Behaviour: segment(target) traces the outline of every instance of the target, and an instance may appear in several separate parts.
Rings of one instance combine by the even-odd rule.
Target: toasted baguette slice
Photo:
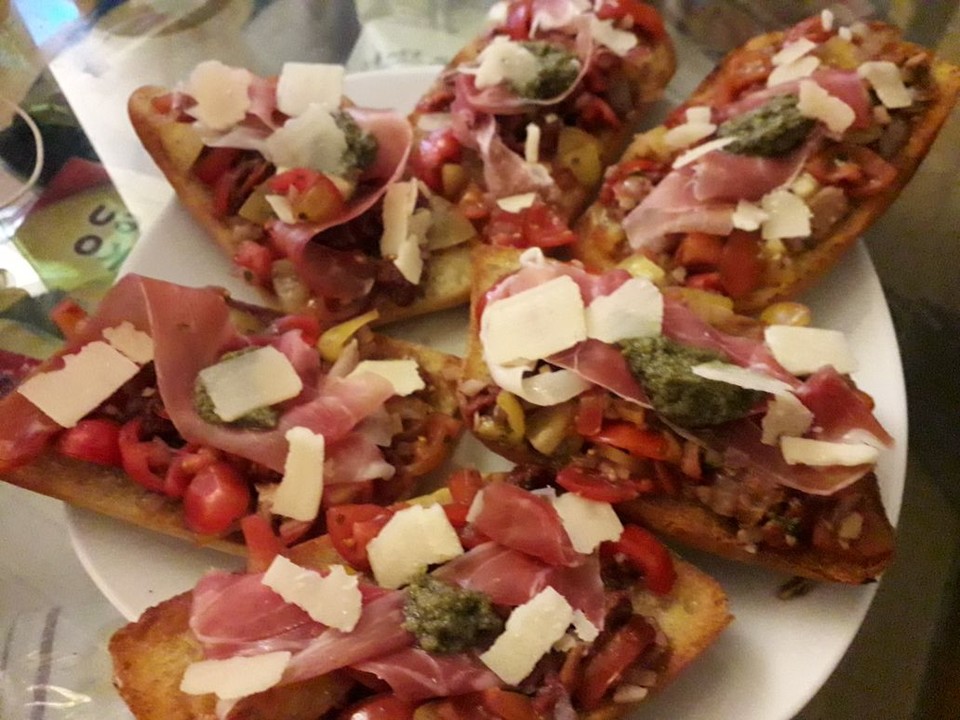
[[[764,86],[773,55],[800,36],[799,29],[763,35],[730,52],[673,114],[667,124],[637,136],[618,163],[608,171],[605,188],[579,221],[573,253],[591,269],[604,269],[643,255],[659,264],[669,281],[709,289],[733,297],[738,311],[755,313],[778,301],[792,299],[817,282],[888,207],[911,178],[955,104],[960,90],[960,68],[935,58],[928,49],[901,40],[897,29],[879,22],[871,23],[850,42],[820,28],[818,19],[805,21],[806,35],[820,43],[812,52],[822,60],[817,72],[850,72],[864,61],[891,61],[916,89],[912,106],[888,110],[879,104],[874,112],[894,119],[886,126],[873,119],[870,130],[848,129],[839,143],[830,132],[801,167],[798,190],[811,211],[811,234],[801,240],[764,240],[758,232],[741,233],[735,247],[727,242],[728,234],[720,233],[724,250],[688,253],[683,235],[701,229],[689,225],[660,240],[640,241],[639,249],[631,246],[624,225],[626,218],[661,181],[676,159],[688,148],[669,146],[664,139],[667,130],[685,122],[686,108],[701,107],[712,109],[716,123],[728,104]],[[848,155],[861,170],[868,163],[882,167],[886,178],[877,190],[849,189],[841,181],[825,182],[823,176],[810,185],[814,163],[825,166]],[[741,75],[765,67],[766,71],[745,81]],[[701,210],[683,206],[688,217]],[[868,176],[880,170],[866,168]],[[702,227],[703,233],[719,232]],[[872,141],[866,133],[877,133]]]
[[[206,720],[211,717],[217,700],[213,695],[187,695],[179,690],[181,677],[189,664],[202,658],[202,649],[188,627],[192,594],[188,591],[147,610],[138,620],[123,627],[110,638],[109,647],[114,667],[114,685],[138,720]],[[651,691],[661,690],[709,647],[732,620],[726,595],[715,580],[685,561],[674,558],[677,578],[670,595],[656,596],[645,589],[634,594],[634,611],[652,619],[668,639],[670,655]],[[354,681],[345,674],[335,673],[275,688],[241,699],[228,718],[269,718],[273,720],[310,720],[332,717],[354,687]],[[318,568],[342,561],[330,545],[327,537],[321,537],[289,550],[289,558],[300,566]],[[607,719],[621,717],[630,712],[636,705],[610,703],[582,717]]]
[[[796,491],[788,491],[811,509],[813,515],[835,534],[842,517],[833,518],[830,513],[842,502],[837,499],[844,493],[856,498],[856,512],[860,517],[850,522],[863,522],[856,542],[834,543],[829,550],[802,544],[777,547],[760,542],[750,542],[740,535],[738,525],[733,518],[719,515],[689,494],[665,491],[663,487],[617,506],[619,512],[669,538],[698,549],[725,557],[817,580],[859,584],[875,580],[893,559],[894,533],[883,506],[876,476],[871,471],[835,496],[819,497]],[[470,334],[461,387],[462,412],[467,425],[489,449],[519,464],[559,468],[595,453],[590,444],[569,454],[546,455],[535,449],[527,437],[518,442],[506,426],[504,414],[487,411],[480,415],[478,400],[485,392],[504,393],[492,380],[479,337],[479,317],[476,311],[488,289],[519,268],[517,252],[509,249],[479,248],[474,253],[474,280]],[[685,439],[675,436],[670,428],[652,419],[653,410],[646,415],[648,423],[664,432],[678,449]],[[674,483],[684,484],[679,454],[666,463]],[[520,400],[525,412],[537,409]],[[571,424],[566,431],[573,436],[577,433]],[[737,327],[739,323],[728,319],[728,326]],[[644,465],[646,473],[653,475],[653,469]]]
[[[143,146],[175,190],[179,200],[203,229],[232,262],[241,242],[257,231],[255,224],[238,217],[218,218],[214,212],[212,191],[190,171],[194,156],[187,149],[185,161],[184,148],[197,143],[198,139],[189,124],[179,122],[171,114],[158,111],[153,100],[171,93],[168,88],[145,86],[135,91],[128,101],[128,111],[131,122]],[[465,244],[431,252],[427,259],[417,295],[411,303],[399,304],[375,286],[363,311],[376,308],[380,316],[375,323],[383,324],[463,304],[467,300],[469,292],[469,251]],[[276,297],[263,290],[265,301],[276,302]]]
[[[185,525],[182,503],[146,489],[133,481],[119,468],[107,467],[69,458],[50,448],[28,464],[1,475],[0,479],[28,490],[40,493],[78,507],[171,536],[238,555],[246,553],[240,532],[234,532],[222,537],[196,534]],[[411,404],[425,402],[437,413],[454,416],[459,412],[455,390],[460,371],[460,359],[426,347],[372,333],[361,346],[363,359],[416,359],[427,387],[409,399],[397,398],[394,402]],[[445,457],[454,449],[450,444],[437,452]]]
[[[445,198],[473,210],[473,221],[482,240],[496,244],[555,246],[574,239],[568,231],[561,242],[560,233],[582,213],[600,186],[604,169],[620,156],[651,103],[659,99],[676,70],[675,49],[656,9],[643,3],[621,4],[598,21],[595,8],[578,8],[557,28],[544,20],[541,28],[529,14],[537,11],[521,0],[512,0],[503,6],[504,18],[495,21],[453,57],[410,115],[415,134],[410,166],[412,173]],[[489,89],[490,97],[477,90],[469,78],[491,44],[507,40],[514,43],[540,43],[577,54],[582,67],[580,77],[564,92],[548,100],[524,98],[511,88],[508,77]],[[607,47],[593,23],[636,36],[633,48],[621,55]],[[497,200],[533,192],[536,196],[535,210],[498,208]],[[492,122],[492,148],[485,153],[481,150],[480,127]],[[444,145],[457,148],[438,164],[434,157]],[[580,57],[585,36],[590,35],[588,58]],[[526,212],[539,212],[535,221],[525,222]],[[533,234],[521,226],[534,224],[540,227]],[[528,161],[529,149],[535,149],[536,160]],[[523,239],[505,237],[512,232],[523,235]]]
[[[131,274],[116,283],[93,314],[78,323],[63,348],[0,400],[0,479],[109,516],[172,535],[243,550],[233,521],[252,509],[268,510],[269,485],[281,481],[290,445],[286,430],[300,425],[326,435],[331,444],[325,451],[328,503],[356,502],[358,490],[366,501],[388,503],[419,491],[417,486],[448,457],[462,427],[457,416],[456,386],[461,360],[433,349],[379,335],[357,323],[338,326],[318,337],[316,325],[301,316],[286,316],[231,300],[222,289],[187,287]],[[239,394],[249,385],[269,388],[275,371],[289,376],[285,404],[264,400],[275,411],[267,416],[268,425],[225,424],[205,407],[200,373],[222,361],[227,353],[272,343],[279,365],[246,373]],[[227,464],[211,470],[234,491],[232,511],[221,505],[223,525],[195,524],[188,530],[184,498],[197,473],[222,461]],[[405,393],[367,376],[343,377],[362,360],[414,360],[387,367],[412,369],[420,380]],[[78,383],[105,379],[106,386],[92,385],[90,393],[72,392]],[[304,521],[299,537],[305,539],[323,530]],[[381,418],[374,426],[352,432],[370,415]],[[359,473],[367,473],[368,482],[355,482]],[[365,398],[362,392],[369,386],[376,394]]]

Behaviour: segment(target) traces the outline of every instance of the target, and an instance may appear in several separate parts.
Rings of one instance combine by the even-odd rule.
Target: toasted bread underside
[[[931,65],[931,76],[938,89],[937,98],[918,113],[906,142],[894,157],[887,160],[896,168],[896,178],[882,192],[856,201],[849,213],[832,228],[827,236],[812,248],[792,257],[792,263],[787,267],[768,274],[760,288],[734,301],[737,311],[748,313],[760,311],[775,302],[794,298],[819,281],[898,196],[928,152],[940,129],[956,103],[960,88],[960,67],[935,59]],[[577,226],[577,240],[573,247],[573,254],[590,268],[605,269],[614,266],[631,252],[619,220],[614,220],[603,206],[595,203],[585,211]],[[722,74],[722,68],[739,60],[743,48],[733,51],[705,78],[690,97],[693,104],[699,96],[710,97],[709,88]],[[749,47],[754,50],[781,42],[783,32],[776,32],[750,40]],[[912,53],[926,52],[922,46],[901,42]],[[624,159],[639,155],[627,148]]]
[[[120,694],[138,720],[212,720],[215,700],[213,695],[189,696],[179,691],[180,680],[188,664],[202,658],[201,648],[189,630],[191,595],[188,591],[147,610],[138,620],[123,627],[112,636],[109,646],[114,665],[114,682]],[[634,602],[637,611],[653,619],[668,638],[671,650],[667,663],[653,690],[659,690],[709,647],[732,619],[725,594],[716,581],[686,562],[676,559],[677,580],[671,593],[663,598],[644,591],[637,592]],[[236,716],[255,720],[314,720],[343,701],[352,684],[350,680],[334,674],[271,689],[243,699],[243,714]],[[305,566],[318,567],[338,560],[326,537],[299,545],[291,551],[291,560]],[[632,706],[611,704],[589,716],[613,719],[627,713]]]
[[[894,533],[883,506],[876,476],[872,472],[859,481],[858,487],[863,497],[861,511],[864,516],[866,532],[879,539],[875,553],[857,555],[829,554],[810,549],[780,551],[761,548],[757,552],[737,540],[737,529],[734,523],[717,515],[696,501],[677,497],[649,496],[618,506],[618,511],[627,518],[643,524],[658,533],[691,547],[721,556],[813,579],[856,584],[874,581],[892,560],[892,538]],[[473,265],[474,278],[471,307],[476,308],[483,295],[502,278],[518,269],[516,249],[484,247],[474,250]],[[492,384],[479,339],[479,318],[471,311],[471,326],[461,386]],[[493,437],[481,439],[490,450],[516,463],[538,465],[556,465],[554,460],[536,451],[529,443],[513,443],[505,439]]]
[[[181,203],[231,261],[244,234],[236,232],[234,225],[215,216],[212,210],[212,196],[209,188],[187,171],[177,166],[171,154],[168,143],[176,141],[165,137],[165,127],[177,123],[176,119],[160,112],[154,107],[153,100],[170,92],[166,87],[146,86],[134,91],[128,102],[128,111],[131,122],[143,146],[174,189]],[[383,296],[373,297],[373,305],[380,313],[377,325],[418,316],[465,303],[469,294],[469,250],[467,245],[459,245],[430,253],[426,261],[421,286],[422,291],[410,305],[399,305]]]
[[[181,503],[147,490],[133,481],[120,469],[97,465],[68,458],[52,450],[46,452],[27,465],[0,476],[3,480],[31,491],[147,529],[238,555],[245,553],[239,533],[225,537],[201,536],[188,530],[184,523]],[[411,358],[417,360],[427,387],[421,395],[436,411],[448,415],[456,415],[458,406],[455,390],[461,364],[459,359],[426,347],[374,334],[362,347],[362,356],[369,359],[392,359]]]

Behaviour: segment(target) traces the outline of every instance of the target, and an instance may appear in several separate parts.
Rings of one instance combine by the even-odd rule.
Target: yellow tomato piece
[[[346,345],[360,329],[378,318],[380,314],[375,309],[351,319],[330,328],[321,335],[316,346],[324,360],[334,362],[340,355]]]
[[[783,301],[772,304],[763,310],[760,316],[761,321],[769,326],[773,324],[809,327],[812,317],[810,308],[802,303],[787,301]]]
[[[583,187],[592,188],[599,184],[602,177],[603,167],[601,162],[599,141],[589,133],[578,128],[564,126],[559,133],[557,156],[559,164],[569,169]]]
[[[444,163],[441,168],[441,175],[442,193],[445,198],[453,200],[459,197],[465,189],[468,181],[468,176],[463,166],[459,164],[449,163]]]
[[[496,405],[504,414],[507,420],[509,431],[506,439],[514,444],[518,444],[523,440],[525,433],[525,421],[523,408],[515,395],[505,391],[501,391],[497,396]]]
[[[628,271],[632,276],[646,278],[656,284],[661,284],[665,279],[665,273],[663,269],[654,262],[642,254],[635,254],[629,256],[620,262],[617,267]]]

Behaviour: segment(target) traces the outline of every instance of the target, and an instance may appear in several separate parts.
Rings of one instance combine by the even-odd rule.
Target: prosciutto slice
[[[725,466],[732,469],[742,468],[770,482],[813,495],[828,496],[851,485],[871,471],[872,467],[868,465],[850,467],[838,466],[814,467],[802,465],[788,465],[784,459],[779,446],[764,445],[761,440],[762,433],[759,425],[750,419],[718,426],[714,429],[691,431],[675,428],[678,433],[693,440],[699,444],[723,455]]]
[[[472,522],[477,531],[500,544],[541,560],[550,565],[572,566],[579,563],[581,556],[575,551],[556,510],[548,500],[516,486],[505,483],[494,483],[483,489],[481,508]]]
[[[692,164],[673,171],[657,185],[647,197],[624,218],[623,227],[630,245],[634,250],[648,250],[655,253],[665,252],[670,246],[669,234],[697,231],[715,235],[728,235],[733,229],[733,205],[727,202],[700,202],[694,192],[696,169]]]
[[[799,399],[814,415],[814,435],[817,439],[840,442],[845,441],[871,441],[887,446],[893,445],[893,439],[876,418],[861,394],[857,393],[843,377],[830,365],[819,370],[805,380],[795,392]]]
[[[736,203],[740,200],[757,201],[774,189],[792,180],[801,170],[816,143],[808,142],[783,158],[742,155],[720,151],[709,152],[694,165],[694,176],[691,187],[694,198],[700,202],[725,202]]]
[[[547,587],[551,587],[567,599],[571,606],[581,611],[596,626],[602,630],[605,613],[605,597],[598,559],[594,556],[584,557],[582,562],[571,567],[560,567],[547,564],[522,552],[501,546],[494,542],[488,542],[474,548],[444,565],[432,574],[438,578],[466,589],[486,593],[495,604],[514,607],[525,603]]]
[[[643,389],[630,369],[625,358],[618,347],[595,339],[588,339],[563,352],[550,356],[547,360],[552,364],[572,371],[588,382],[599,386],[623,398],[649,407],[649,401]]]
[[[263,573],[241,575],[219,571],[213,571],[205,575],[194,589],[190,622],[190,629],[203,647],[205,658],[224,658],[240,655],[254,655],[276,651],[298,652],[325,630],[326,626],[316,622],[300,607],[286,602],[274,591],[262,583]]]
[[[554,181],[544,166],[530,163],[507,146],[497,133],[496,121],[493,116],[487,115],[482,118],[477,126],[475,135],[477,146],[483,162],[484,179],[487,190],[495,197],[500,198],[530,192],[545,193],[556,187]]]
[[[402,628],[403,618],[404,592],[395,591],[386,593],[365,605],[359,622],[351,632],[347,633],[329,627],[292,657],[285,671],[282,682],[288,683],[320,676],[342,668],[385,656],[413,645],[415,636]]]
[[[287,453],[286,431],[295,426],[307,427],[333,443],[342,438],[365,416],[381,405],[394,392],[389,382],[371,375],[350,379],[327,379],[315,390],[307,387],[293,405],[282,414],[275,429],[265,431],[210,425],[198,415],[194,406],[194,382],[200,370],[215,363],[224,351],[244,342],[230,323],[228,309],[220,293],[206,289],[186,288],[158,281],[142,279],[142,287],[150,318],[150,330],[155,346],[155,365],[159,390],[171,420],[185,440],[227,451],[281,472]]]
[[[443,655],[431,654],[418,648],[410,647],[375,659],[353,664],[354,669],[375,675],[386,682],[400,699],[413,702],[434,697],[448,697],[483,690],[503,684],[497,676],[472,655],[463,654]]]

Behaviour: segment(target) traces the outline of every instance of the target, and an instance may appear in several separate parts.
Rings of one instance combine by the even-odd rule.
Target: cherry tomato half
[[[369,570],[370,566],[366,551],[367,545],[379,532],[393,514],[393,510],[372,504],[337,505],[328,509],[326,515],[327,531],[336,550],[351,566],[359,570]]]
[[[218,461],[206,466],[198,472],[185,491],[183,498],[185,522],[188,528],[197,533],[213,535],[223,533],[230,529],[233,524],[247,513],[251,500],[251,492],[247,483],[232,466],[222,461]]]
[[[624,422],[615,422],[604,425],[599,432],[587,438],[591,441],[606,444],[623,450],[637,457],[658,460],[668,459],[669,451],[669,445],[662,433],[640,428],[632,424]]]
[[[652,491],[653,487],[651,481],[615,480],[600,472],[587,470],[570,465],[557,472],[556,481],[558,485],[585,498],[599,502],[616,503],[628,501],[637,498],[643,491]]]
[[[61,454],[76,459],[107,466],[121,466],[121,455],[119,441],[121,424],[108,419],[82,419],[73,427],[66,430],[61,434],[57,442],[57,449]]]
[[[635,525],[626,525],[620,539],[614,542],[604,542],[600,551],[605,555],[621,555],[643,574],[646,585],[653,593],[666,594],[671,591],[677,578],[672,556],[669,551],[658,539],[645,529]]]
[[[338,716],[337,720],[412,720],[416,706],[410,702],[404,701],[391,694],[384,694],[365,700],[342,711]]]
[[[584,671],[582,681],[576,692],[576,697],[583,709],[592,710],[600,706],[604,698],[655,639],[656,631],[640,616],[635,615],[612,635],[587,662]]]

